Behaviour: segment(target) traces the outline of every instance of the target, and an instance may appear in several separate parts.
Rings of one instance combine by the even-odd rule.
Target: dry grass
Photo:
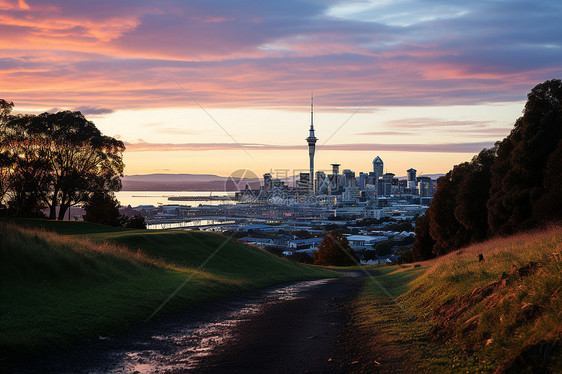
[[[437,259],[421,263],[421,267],[398,267],[381,275],[379,281],[397,291],[397,300],[416,321],[404,322],[404,313],[397,308],[381,311],[377,305],[384,305],[385,296],[372,285],[367,287],[360,300],[358,311],[363,325],[392,332],[385,338],[400,341],[409,349],[409,356],[417,357],[418,365],[422,370],[434,372],[449,372],[456,370],[471,372],[489,372],[517,367],[523,370],[562,370],[561,352],[562,326],[562,226],[553,226],[546,229],[495,239],[465,248]],[[478,262],[478,254],[483,254],[484,262]]]

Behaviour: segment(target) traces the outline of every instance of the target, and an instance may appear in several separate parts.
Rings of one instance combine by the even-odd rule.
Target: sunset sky
[[[210,173],[226,176],[235,169],[248,168],[258,173],[306,169],[309,161],[305,142],[310,122],[310,94],[314,91],[317,146],[316,169],[326,169],[335,161],[357,173],[371,170],[372,159],[379,154],[387,170],[403,176],[410,166],[424,173],[442,173],[506,136],[521,113],[529,89],[544,80],[562,77],[562,3],[555,1],[349,1],[345,0],[153,1],[16,1],[0,0],[0,98],[15,102],[15,112],[35,113],[68,109],[81,111],[105,134],[121,139],[127,145],[125,174],[168,173]]]

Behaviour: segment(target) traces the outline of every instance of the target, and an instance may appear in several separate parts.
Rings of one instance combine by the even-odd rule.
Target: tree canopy
[[[6,191],[3,197],[7,195],[8,205],[15,216],[38,215],[43,208],[48,208],[50,219],[63,219],[67,210],[71,206],[88,201],[95,192],[111,192],[120,190],[124,165],[121,157],[125,149],[123,142],[110,137],[102,135],[93,122],[89,121],[79,112],[63,111],[56,113],[44,113],[37,115],[27,115],[7,116],[0,129],[0,146],[2,181]]]
[[[510,134],[498,144],[497,158],[492,168],[490,198],[487,205],[489,226],[492,233],[507,234],[534,227],[538,224],[551,219],[549,212],[560,218],[560,209],[557,215],[545,206],[547,201],[560,205],[560,185],[551,183],[556,176],[562,162],[560,152],[556,152],[562,139],[562,80],[550,80],[538,85],[529,93],[523,114],[517,121]],[[557,193],[559,199],[552,199]]]
[[[550,80],[538,85],[529,93],[523,114],[516,122],[510,134],[491,149],[485,149],[469,162],[458,165],[438,181],[438,188],[425,215],[416,221],[416,241],[413,247],[414,259],[426,259],[436,255],[441,255],[466,245],[484,240],[495,235],[510,234],[562,219],[562,185],[562,80]]]
[[[331,231],[325,235],[317,251],[313,251],[314,265],[337,266],[349,266],[356,265],[359,260],[357,255],[349,245],[348,241],[342,234],[337,231]]]

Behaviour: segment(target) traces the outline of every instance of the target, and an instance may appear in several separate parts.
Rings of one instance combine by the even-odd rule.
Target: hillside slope
[[[380,270],[367,285],[352,307],[354,344],[351,355],[364,364],[360,370],[384,372],[411,372],[417,367],[419,371],[442,372],[562,372],[562,228],[557,226],[546,230],[497,239],[469,247],[432,261],[421,263],[421,267],[411,268],[392,267]],[[478,254],[484,255],[484,261],[478,262]]]
[[[293,280],[335,276],[330,271],[292,263],[257,248],[236,243],[218,235],[196,232],[170,231],[124,230],[83,223],[28,220],[19,222],[26,225],[0,224],[0,316],[0,358],[9,358],[71,344],[75,342],[115,333],[150,318],[173,292],[178,291],[158,314],[237,293],[244,290]],[[40,226],[68,234],[62,235],[29,226]]]

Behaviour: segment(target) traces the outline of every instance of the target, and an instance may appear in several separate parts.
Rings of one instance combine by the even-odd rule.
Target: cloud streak
[[[414,152],[449,153],[477,153],[486,148],[491,148],[495,142],[468,142],[466,143],[415,144],[360,143],[340,144],[331,144],[317,147],[317,151],[368,151],[372,152],[383,151]],[[141,141],[135,143],[125,142],[126,147],[128,152],[156,152],[179,151],[241,151],[240,144],[234,143],[183,143],[179,144],[171,143],[150,143]],[[243,143],[242,146],[249,151],[284,151],[305,150],[307,146],[299,145],[277,145],[254,143]]]

